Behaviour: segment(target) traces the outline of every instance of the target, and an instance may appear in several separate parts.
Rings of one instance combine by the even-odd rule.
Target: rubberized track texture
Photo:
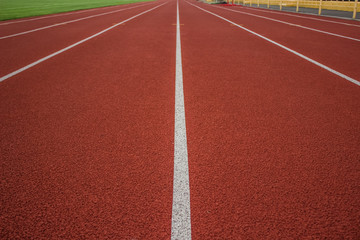
[[[177,0],[161,1],[144,4],[137,4],[35,18],[0,23],[0,36],[16,33],[119,9],[134,8],[0,40],[0,78],[49,55],[80,42],[76,45],[0,82],[0,140],[1,176],[0,239],[172,239],[172,219],[181,219],[182,201],[178,213],[172,211],[174,194],[179,190],[174,184],[174,155],[187,153],[189,170],[191,239],[360,239],[360,123],[360,87],[353,83],[261,37],[265,37],[358,81],[360,77],[358,62],[359,42],[233,11],[246,12],[354,38],[360,38],[360,28],[358,22],[292,14],[285,15],[241,7],[217,7],[191,0],[179,0],[181,55],[176,54]],[[182,72],[183,84],[186,130],[182,133],[187,147],[174,154],[175,112],[179,111],[175,98],[175,79]],[[179,236],[190,230],[178,227]],[[183,66],[176,71],[177,56]]]
[[[0,60],[1,69],[0,70],[0,74],[3,75],[7,74],[50,54],[70,45],[115,24],[153,7],[154,5],[137,7],[114,14],[102,16],[100,21],[96,18],[88,19],[84,21],[77,22],[70,24],[48,29],[45,31],[40,31],[17,37],[0,40],[2,43],[0,47],[0,51],[2,52],[2,56]],[[41,48],[35,47],[33,46],[41,46]],[[31,24],[36,24],[32,22]]]
[[[22,238],[51,239],[98,239],[103,238],[126,239],[164,239],[170,236],[172,193],[173,124],[174,100],[175,29],[172,23],[176,22],[174,2],[159,8],[132,21],[69,51],[64,53],[6,81],[1,86],[1,103],[2,189],[2,235],[8,239]],[[90,35],[96,26],[81,25],[84,30],[77,35]],[[111,25],[115,19],[104,19],[103,25]]]
[[[302,18],[300,22],[298,18],[287,15],[281,15],[277,12],[265,11],[266,12],[260,11],[256,12],[248,10],[250,8],[238,7],[236,8],[224,8],[230,11],[235,12],[246,15],[259,18],[266,19],[270,21],[276,21],[285,24],[300,28],[302,28],[314,31],[322,32],[326,34],[333,34],[333,35],[345,38],[354,38],[359,41],[358,39],[359,37],[358,29],[354,26],[360,27],[360,24],[354,24],[344,25],[344,23],[338,22],[332,22],[332,24],[326,24],[322,21],[314,21],[314,19]],[[340,26],[338,28],[334,28],[334,25]]]
[[[182,33],[185,102],[187,122],[193,239],[282,239],[345,238],[356,239],[359,235],[359,148],[359,91],[358,87],[291,54],[214,16],[182,3],[180,8],[184,26]],[[276,37],[291,47],[300,42],[306,44],[301,34],[292,37],[290,27],[283,26],[275,28],[276,24],[240,16],[224,10],[220,14],[266,34],[270,38]],[[218,9],[200,3],[203,8],[219,13]],[[304,32],[305,37],[311,38],[312,32]]]
[[[0,39],[4,39],[23,35],[28,34],[39,31],[63,25],[86,20],[88,19],[100,17],[105,15],[114,14],[123,11],[143,6],[150,5],[148,4],[143,4],[141,5],[133,6],[117,9],[112,10],[94,14],[87,16],[73,19],[66,21],[61,21],[53,24],[47,25],[40,27],[31,28],[27,30],[22,30],[19,32],[9,33],[6,35],[0,37]],[[13,28],[8,29],[13,31]]]

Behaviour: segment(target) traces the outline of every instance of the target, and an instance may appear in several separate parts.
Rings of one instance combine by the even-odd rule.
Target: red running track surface
[[[170,239],[172,210],[174,140],[176,1],[172,1],[0,83],[1,214],[0,229],[2,239]],[[358,86],[237,27],[180,0],[180,12],[185,104],[189,158],[192,235],[192,239],[360,239],[360,149],[360,95]],[[358,80],[360,73],[357,66],[359,43],[221,9],[194,1],[189,2],[231,20]],[[87,37],[166,1],[157,1],[149,5],[12,38],[0,40],[0,77]],[[360,38],[360,28],[253,11],[240,7],[232,8],[340,34]],[[75,14],[36,21],[0,26],[0,30],[13,32],[77,18]],[[80,13],[82,17],[105,11]]]
[[[293,14],[289,12],[280,12],[276,10],[271,10],[246,7],[241,6],[237,5],[237,6],[227,10],[247,13],[266,17],[299,25],[313,28],[334,33],[348,36],[356,38],[360,38],[359,34],[360,22],[356,21],[344,21],[339,19],[327,18],[321,18],[318,20],[317,16],[313,16],[298,14]],[[344,25],[348,23],[350,25]],[[246,16],[251,17],[248,15],[244,15]]]
[[[183,2],[180,17],[184,26],[182,30],[185,103],[187,121],[193,239],[336,239],[343,238],[356,239],[359,235],[359,210],[360,152],[358,146],[359,141],[360,97],[358,87],[326,71],[322,70],[308,62],[228,23]],[[258,24],[258,29],[266,28],[269,23],[243,17],[247,24]],[[278,31],[291,31],[284,27]],[[201,4],[206,9],[212,8]]]
[[[6,81],[1,84],[1,149],[2,154],[1,189],[2,194],[1,215],[2,238],[11,239],[19,238],[50,239],[98,239],[102,238],[119,239],[169,239],[171,226],[173,150],[174,100],[175,29],[172,23],[176,22],[174,3],[168,4],[98,37],[89,42],[60,55]]]
[[[112,14],[116,14],[114,11],[121,12],[120,10],[125,10],[132,8],[136,8],[144,5],[154,5],[154,2],[139,2],[137,3],[120,5],[116,6],[104,7],[100,8],[88,9],[76,11],[67,12],[56,14],[45,15],[34,17],[20,19],[16,19],[7,21],[0,21],[0,37],[7,35],[19,33],[20,32],[32,30],[32,29],[45,27],[47,26],[62,23],[60,22],[73,21],[79,19],[96,15],[108,13],[113,12]],[[100,22],[104,22],[103,18]]]
[[[343,73],[345,73],[356,79],[360,79],[360,72],[358,66],[355,64],[358,59],[358,54],[356,54],[359,50],[360,41],[356,41],[342,38],[291,26],[280,23],[258,18],[253,16],[243,15],[236,12],[229,11],[223,8],[217,8],[209,5],[204,5],[205,9],[211,11],[247,28],[273,40],[303,54],[332,68]],[[341,34],[342,35],[350,37],[354,35],[353,31],[357,31],[357,39],[360,39],[360,28],[354,26],[351,30],[345,27]],[[235,32],[240,30],[239,28],[233,27]],[[237,41],[238,46],[239,45],[244,43]],[[330,25],[326,23],[322,23],[322,25]],[[335,26],[339,27],[343,28],[342,26]]]
[[[144,11],[154,6],[152,3],[150,6],[146,5],[112,14],[106,15],[100,17],[88,19],[81,21],[55,27],[10,38],[0,39],[1,43],[0,48],[2,55],[0,62],[1,67],[0,72],[1,76],[7,74],[31,63],[43,57],[53,53],[72,44],[98,32]],[[33,28],[37,28],[37,22],[31,22]],[[28,25],[30,22],[20,23],[18,25]],[[61,20],[58,19],[59,22],[66,21],[65,19]],[[93,14],[91,11],[89,15]],[[0,36],[6,35],[5,33]]]

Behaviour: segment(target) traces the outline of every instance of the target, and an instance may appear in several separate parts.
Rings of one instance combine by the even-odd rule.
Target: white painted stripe
[[[244,8],[249,9],[251,10],[265,12],[275,14],[290,16],[295,17],[320,21],[332,23],[344,25],[356,27],[360,27],[360,25],[353,24],[336,21],[329,20],[318,18],[311,17],[299,15],[302,14],[310,14],[308,13],[298,13],[290,14],[282,12],[279,12],[275,10],[269,10],[261,9],[250,7],[246,7]],[[323,14],[322,16],[324,16]]]
[[[167,3],[167,2],[164,3],[159,5],[148,10],[142,12],[136,15],[116,24],[97,33],[86,38],[58,51],[38,60],[26,66],[19,69],[0,78],[0,82],[1,82],[18,74],[36,65],[49,59],[66,51],[85,42],[102,34],[116,27],[133,19],[137,17],[153,10]]]
[[[0,37],[0,40],[22,35],[47,29],[63,25],[80,21],[92,18],[106,15],[119,12],[122,11],[136,8],[148,5],[150,4],[144,4],[142,5],[135,6],[133,7],[125,8],[108,12],[99,14],[92,15],[85,17],[68,21],[62,22],[55,24],[43,27],[30,30],[18,33]]]
[[[261,35],[244,27],[237,24],[223,17],[204,9],[188,2],[187,3],[203,11],[215,16],[240,28],[267,41],[284,49],[308,61],[332,73],[349,81],[359,86],[360,86],[360,82],[352,78],[333,69],[314,60],[304,55],[285,46],[272,40]]]
[[[34,17],[18,20],[7,20],[3,22],[0,22],[0,26],[5,25],[7,25],[19,23],[33,21],[50,18],[59,17],[65,16],[68,15],[78,14],[91,11],[101,10],[103,8],[95,8],[91,9],[81,10],[76,10],[69,12],[61,13],[57,13],[49,15],[38,17]],[[107,8],[111,8],[116,7],[118,6],[113,6],[109,7],[105,7]]]
[[[27,18],[26,19],[14,20],[7,20],[3,22],[0,22],[0,26],[5,25],[15,24],[25,22],[33,21],[50,18],[59,17],[60,17],[68,15],[78,14],[86,12],[100,10],[124,6],[125,4],[124,5],[118,5],[105,7],[101,7],[89,9],[81,10],[75,10],[70,12],[58,13],[53,14],[44,16]],[[137,4],[139,3],[134,3],[130,5],[133,5]],[[130,4],[126,4],[127,5],[129,5]]]
[[[183,83],[182,62],[181,51],[180,32],[179,9],[179,5],[177,1],[177,10],[176,55],[176,78],[175,101],[175,119],[174,154],[174,170],[173,193],[172,218],[171,237],[172,240],[179,239],[190,240],[191,238],[190,201],[189,175],[188,164],[187,139],[186,134],[185,113],[184,102]]]
[[[263,16],[249,13],[235,10],[226,8],[224,7],[219,7],[212,5],[211,6],[222,9],[235,12],[252,16],[269,20],[281,23],[288,25],[297,27],[313,31],[321,33],[338,37],[360,42],[360,39],[350,37],[333,33],[321,30],[308,27],[284,21]]]
[[[76,2],[72,2],[74,3],[61,3],[47,4],[43,4],[36,6],[29,5],[27,6],[15,7],[11,8],[7,8],[4,10],[9,10],[26,9],[33,8],[35,7],[41,9],[48,7],[59,6],[76,6],[80,4]],[[92,1],[94,2],[81,2],[81,4],[93,4],[97,2]]]

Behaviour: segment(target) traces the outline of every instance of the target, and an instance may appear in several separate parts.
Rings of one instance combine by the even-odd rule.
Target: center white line
[[[179,239],[183,239],[190,240],[191,238],[190,200],[189,175],[188,164],[187,139],[186,135],[185,112],[184,102],[183,83],[182,63],[181,50],[180,32],[179,9],[179,4],[177,1],[177,18],[176,61],[176,78],[175,101],[175,119],[174,154],[174,171],[173,194],[172,217],[171,238],[172,240]]]

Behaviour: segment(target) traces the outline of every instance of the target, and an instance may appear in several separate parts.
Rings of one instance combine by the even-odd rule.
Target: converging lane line
[[[149,5],[149,3],[147,4],[139,5],[127,8],[125,8],[108,12],[93,15],[77,19],[67,21],[58,23],[51,25],[30,30],[18,33],[0,37],[0,40],[22,35],[23,35],[34,32],[51,28],[58,26],[64,25],[70,23],[72,23],[88,19],[96,17],[102,16],[127,10],[140,7],[143,6]]]
[[[85,12],[94,11],[98,10],[100,8],[93,8],[95,9],[77,10],[71,12],[61,13],[56,13],[49,15],[41,17],[36,17],[27,19],[19,20],[15,21],[17,20],[11,21],[13,20],[5,20],[4,22],[0,22],[0,26],[8,25],[13,24],[21,23],[24,22],[35,21],[43,19],[58,17],[59,17],[76,14],[80,14]],[[115,7],[114,5],[113,7]]]
[[[153,10],[167,3],[167,2],[164,3],[159,5],[148,10],[142,12],[136,15],[116,24],[97,33],[89,37],[77,42],[76,43],[69,46],[49,55],[34,62],[28,65],[17,70],[2,77],[0,77],[0,82],[1,82],[18,74],[36,65],[49,59],[66,51],[85,42],[102,34],[116,27],[133,19],[144,14]]]
[[[304,26],[288,22],[263,16],[249,13],[235,10],[222,7],[213,6],[213,7],[226,10],[248,15],[273,21],[296,27],[297,27],[313,31],[321,33],[338,37],[351,40],[360,42],[360,39],[350,37],[325,31],[317,29]]]
[[[69,11],[71,12],[56,13],[49,15],[36,17],[26,18],[25,19],[5,20],[4,22],[0,22],[0,26],[14,24],[25,22],[34,21],[50,18],[60,17],[69,15],[85,13],[86,12],[101,10],[106,9],[114,8],[126,5],[124,4],[125,5],[119,5],[103,7],[94,8],[90,9],[80,10]],[[139,4],[137,3],[133,3],[132,5]],[[129,5],[130,4],[125,4],[127,5]]]
[[[360,27],[360,25],[353,24],[336,21],[329,20],[317,18],[305,16],[300,15],[300,13],[294,14],[289,14],[282,12],[278,12],[275,10],[267,10],[250,7],[246,7],[246,9],[257,11],[258,11],[275,14],[290,16],[295,17],[301,18],[314,20],[319,21],[332,23],[345,25],[355,27]]]
[[[359,86],[360,86],[360,82],[359,81],[354,79],[331,68],[312,59],[302,54],[283,45],[268,38],[248,29],[233,22],[221,16],[216,14],[197,6],[186,1],[189,4],[203,11],[215,16],[240,28],[267,41],[284,49],[318,66],[334,74],[351,82]]]
[[[180,31],[179,8],[179,4],[177,0],[177,9],[176,56],[176,71],[175,104],[175,118],[174,151],[174,170],[173,193],[172,219],[171,230],[171,240],[179,239],[190,240],[191,238],[190,202],[189,174],[188,165],[187,136],[186,135],[185,110],[184,103],[183,82],[182,63],[181,50]]]

